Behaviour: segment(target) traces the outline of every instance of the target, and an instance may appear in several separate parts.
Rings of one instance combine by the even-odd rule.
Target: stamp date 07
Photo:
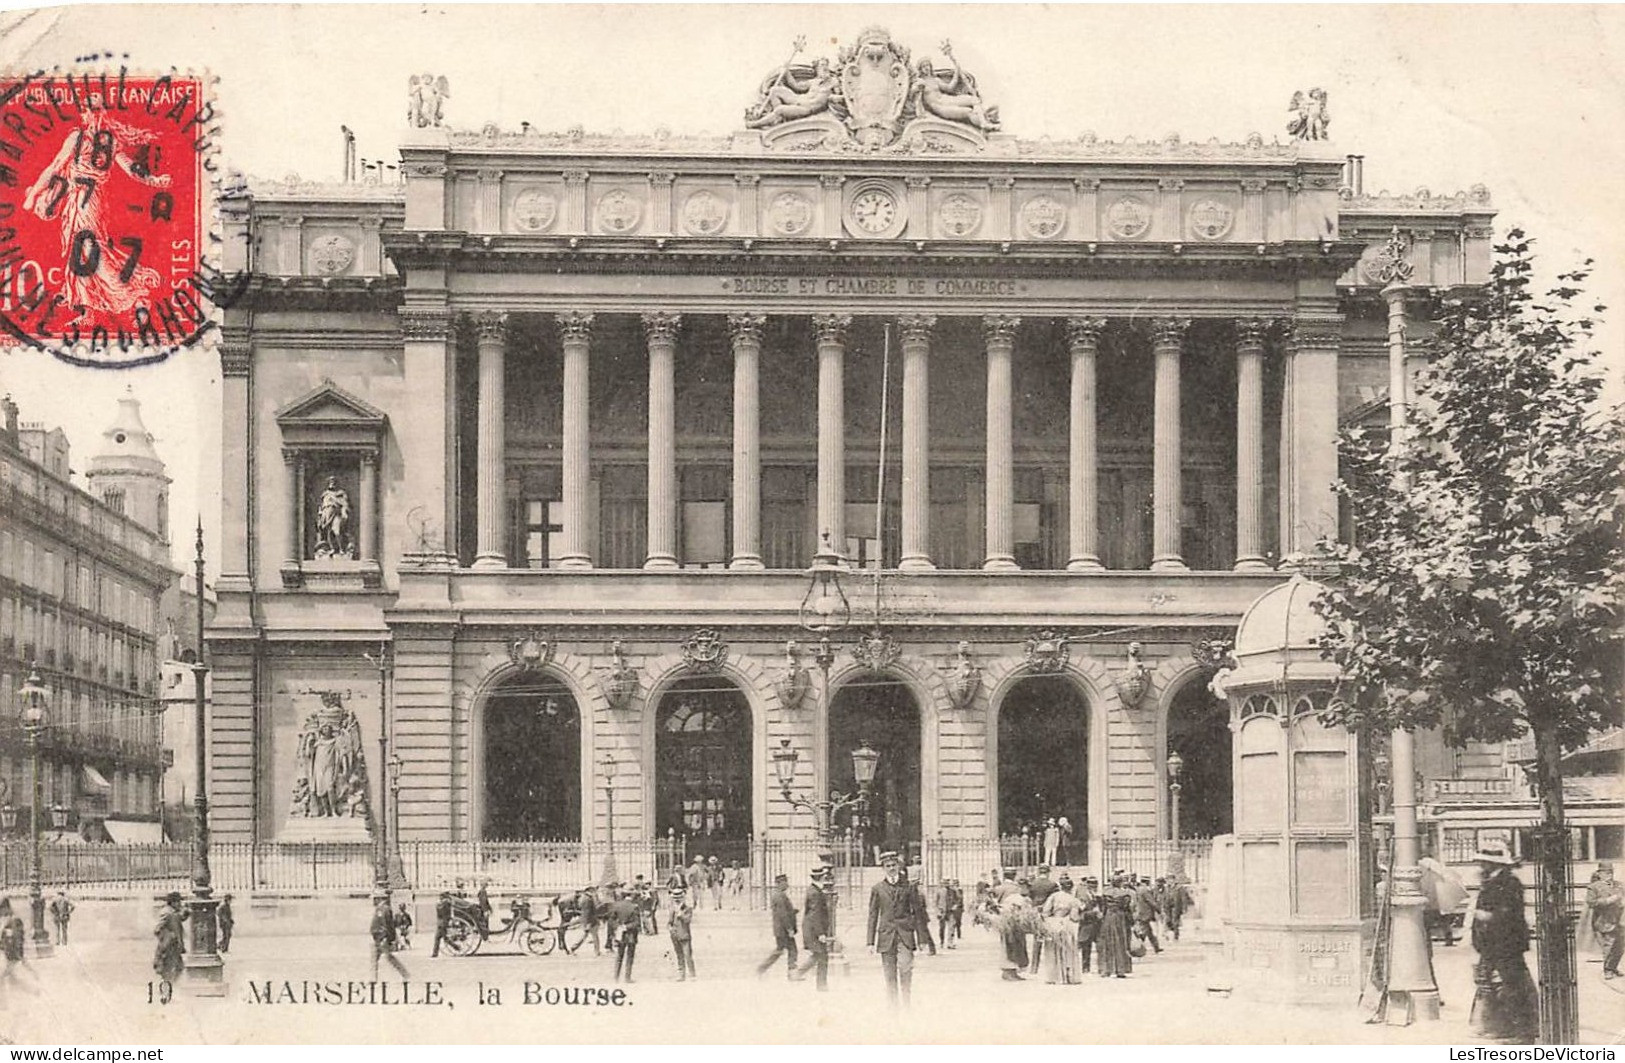
[[[135,76],[122,69],[115,75],[36,74],[0,80],[0,327],[12,342],[45,350],[76,364],[119,368],[156,361],[199,340],[212,324],[212,309],[221,303],[220,275],[203,260],[208,170],[213,170],[214,112],[201,77],[190,75]]]

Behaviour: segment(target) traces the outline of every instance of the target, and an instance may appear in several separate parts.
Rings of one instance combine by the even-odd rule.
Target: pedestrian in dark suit
[[[803,942],[808,954],[796,971],[802,976],[809,967],[814,968],[817,991],[827,991],[829,958],[834,932],[833,870],[826,865],[814,869],[804,903],[802,926]]]
[[[441,891],[435,910],[436,926],[431,955],[437,958],[442,943],[445,942],[453,910],[452,894],[448,891]]]
[[[616,899],[609,905],[607,922],[615,935],[616,951],[615,982],[623,981],[633,982],[632,973],[642,920],[637,904],[617,885],[615,889]]]
[[[923,868],[917,865],[903,872],[903,880],[913,886],[916,896],[916,903],[919,914],[916,936],[917,946],[923,944],[930,956],[937,955],[937,944],[931,933],[928,903],[924,892],[923,875]]]
[[[1051,877],[1052,868],[1047,865],[1040,865],[1034,878],[1028,885],[1028,893],[1031,904],[1037,910],[1042,912],[1049,897],[1060,888]],[[1035,976],[1038,972],[1042,958],[1044,942],[1042,933],[1033,933],[1031,946],[1029,973]]]
[[[1156,889],[1148,879],[1142,878],[1134,890],[1133,899],[1131,903],[1134,935],[1148,942],[1155,953],[1160,953],[1162,950],[1155,933],[1155,921],[1161,916],[1160,899]]]
[[[170,892],[165,899],[165,906],[161,911],[154,931],[157,941],[153,967],[159,978],[173,982],[178,980],[184,968],[184,923],[189,914],[181,908],[182,898],[180,892]]]
[[[1472,918],[1471,941],[1480,958],[1474,972],[1477,991],[1472,1012],[1477,1026],[1486,1037],[1522,1044],[1532,1043],[1538,1035],[1538,1004],[1535,987],[1524,957],[1529,945],[1530,935],[1524,908],[1524,888],[1513,872],[1515,862],[1502,843],[1491,843],[1475,854],[1483,879]]]
[[[395,955],[395,939],[396,929],[394,913],[390,906],[387,894],[375,894],[375,907],[370,926],[370,934],[372,942],[372,978],[377,980],[379,960],[384,958],[398,973],[402,979],[409,979],[409,972]]]
[[[222,898],[217,911],[217,923],[219,930],[219,951],[223,954],[228,952],[234,928],[234,914],[232,908],[233,895],[227,892]]]
[[[939,910],[939,936],[944,948],[955,949],[962,932],[962,921],[964,910],[964,898],[957,879],[948,879],[943,886],[941,906]]]
[[[1102,922],[1102,913],[1099,895],[1099,883],[1097,878],[1091,877],[1085,879],[1079,893],[1079,899],[1083,904],[1078,933],[1081,967],[1082,972],[1091,971],[1091,957],[1100,934]]]
[[[679,982],[691,977],[697,978],[693,957],[692,924],[694,908],[687,896],[686,886],[677,885],[670,888],[671,908],[668,920],[668,930],[672,943]]]
[[[886,877],[871,890],[866,944],[881,955],[889,1002],[895,1007],[900,1000],[906,1006],[910,1000],[914,953],[917,946],[917,929],[923,919],[917,889],[903,878],[900,859],[894,851],[880,855]]]
[[[774,882],[774,890],[770,903],[772,926],[775,942],[775,949],[757,968],[758,976],[764,975],[782,955],[786,956],[788,978],[796,979],[798,952],[795,937],[797,929],[797,915],[793,904],[788,896],[788,875],[776,874]]]

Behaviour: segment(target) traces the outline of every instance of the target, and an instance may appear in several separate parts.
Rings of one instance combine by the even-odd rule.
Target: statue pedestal
[[[363,818],[351,816],[337,817],[291,817],[276,838],[277,844],[372,844],[372,837]]]

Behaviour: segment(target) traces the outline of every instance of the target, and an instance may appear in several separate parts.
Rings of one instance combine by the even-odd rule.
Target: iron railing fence
[[[1535,941],[1537,953],[1540,1041],[1546,1045],[1575,1044],[1579,1031],[1575,929],[1579,918],[1569,877],[1570,857],[1568,832],[1561,828],[1536,828],[1533,832],[1535,844]]]
[[[1207,881],[1212,854],[1212,838],[1183,838],[1176,841],[1171,839],[1110,837],[1103,842],[1102,880],[1119,869],[1135,874],[1154,878],[1171,876],[1177,868],[1188,882],[1201,884]]]
[[[603,842],[402,842],[399,847],[402,869],[411,888],[422,890],[453,888],[460,880],[470,891],[483,881],[495,890],[568,891],[614,878],[630,881],[639,873],[656,884],[664,881],[672,866],[684,863],[686,849],[682,839]],[[369,842],[258,843],[213,842],[209,849],[212,883],[216,891],[344,892],[368,889],[376,880],[376,851]],[[41,848],[41,884],[47,889],[164,891],[189,888],[193,867],[193,849],[189,842],[142,845],[46,845]],[[0,887],[12,891],[28,888],[32,853],[27,842],[0,845]]]

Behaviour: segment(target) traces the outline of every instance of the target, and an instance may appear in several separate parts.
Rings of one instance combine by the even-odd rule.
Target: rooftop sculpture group
[[[941,70],[927,57],[911,65],[911,50],[893,41],[885,29],[872,27],[863,31],[854,43],[841,49],[834,64],[823,56],[808,62],[798,60],[805,47],[805,37],[795,38],[791,59],[768,75],[759,86],[757,99],[745,112],[747,128],[765,129],[800,120],[829,115],[861,147],[874,150],[897,142],[911,122],[921,119],[934,119],[987,134],[999,129],[998,108],[984,104],[973,76],[963,70],[946,39],[940,49],[950,66]]]

